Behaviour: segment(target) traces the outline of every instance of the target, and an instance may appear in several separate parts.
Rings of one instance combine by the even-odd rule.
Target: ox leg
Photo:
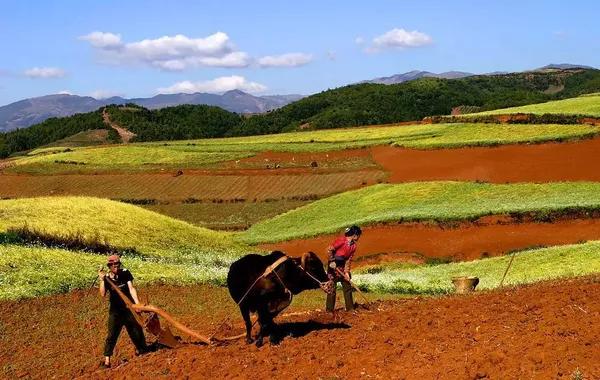
[[[270,324],[270,314],[266,305],[262,305],[257,309],[258,319],[260,327],[258,335],[256,339],[256,346],[261,347],[264,343],[264,337],[269,334]]]
[[[246,329],[246,342],[249,344],[253,342],[253,340],[251,335],[252,325],[250,317],[250,311],[248,307],[246,307],[240,306],[240,310],[244,320]]]
[[[279,326],[273,321],[273,317],[271,315],[270,323],[270,327],[269,332],[270,330],[269,340],[271,345],[276,345],[280,343],[281,339],[281,334],[279,330]]]

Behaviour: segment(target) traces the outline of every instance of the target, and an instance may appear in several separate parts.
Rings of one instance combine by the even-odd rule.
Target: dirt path
[[[413,262],[418,259],[437,258],[451,259],[457,261],[473,260],[481,258],[501,255],[513,250],[523,249],[536,246],[546,246],[572,244],[587,240],[600,240],[600,219],[584,219],[558,220],[553,223],[538,223],[532,222],[516,223],[502,219],[485,218],[477,223],[464,223],[454,228],[416,223],[364,227],[364,234],[358,244],[356,266],[375,264],[382,261],[402,261]],[[325,260],[325,251],[337,235],[324,235],[310,239],[301,239],[277,243],[260,245],[260,247],[267,250],[279,249],[295,257],[307,251],[315,251]]]
[[[600,181],[600,170],[596,167],[600,160],[600,137],[576,142],[550,143],[531,145],[508,145],[496,147],[478,147],[434,150],[416,150],[383,146],[372,148],[372,157],[390,174],[389,181],[394,183],[414,181],[437,180],[477,180],[497,183],[514,182],[588,181]]]
[[[259,349],[240,342],[220,347],[187,346],[177,350],[165,350],[137,358],[115,369],[83,374],[85,378],[112,379],[168,377],[198,379],[208,378],[259,379],[267,378],[312,379],[321,378],[338,379],[435,379],[440,378],[463,379],[571,379],[579,373],[586,378],[600,378],[600,278],[595,277],[472,295],[378,303],[355,314],[341,313],[336,321],[328,314],[321,312],[286,319],[282,329],[296,335],[284,339],[279,346],[266,346]]]
[[[104,107],[102,115],[104,123],[117,131],[123,142],[124,143],[129,143],[129,142],[132,138],[136,136],[136,134],[126,129],[111,121],[108,113]]]

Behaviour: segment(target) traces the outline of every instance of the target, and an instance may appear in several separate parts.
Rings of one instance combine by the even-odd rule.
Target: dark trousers
[[[114,349],[123,326],[125,326],[129,336],[136,348],[138,353],[141,354],[145,353],[149,350],[146,345],[144,334],[142,329],[136,321],[129,310],[110,310],[108,320],[108,334],[105,342],[104,351],[104,356],[112,356]]]
[[[352,292],[352,288],[349,282],[344,279],[337,277],[334,282],[333,292],[327,295],[326,310],[330,312],[334,311],[335,307],[336,299],[336,292],[337,282],[341,282],[344,296],[345,303],[345,307],[346,311],[350,311],[354,309],[354,305]]]

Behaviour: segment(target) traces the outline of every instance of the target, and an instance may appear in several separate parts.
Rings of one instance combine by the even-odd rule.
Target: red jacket
[[[346,260],[350,260],[353,256],[356,250],[356,244],[353,242],[349,243],[346,236],[340,236],[334,241],[330,247],[330,249],[334,251],[333,254],[335,258]]]

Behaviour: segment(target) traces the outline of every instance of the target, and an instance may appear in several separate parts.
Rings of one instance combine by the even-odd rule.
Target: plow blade
[[[155,336],[160,344],[170,348],[177,348],[180,344],[170,330],[168,326],[162,327],[157,313],[150,313],[150,315],[146,321],[145,326],[146,329]]]
[[[208,345],[214,344],[214,340],[199,333],[187,327],[181,323],[175,320],[173,317],[163,310],[155,306],[151,305],[143,305],[135,304],[137,305],[132,305],[132,309],[138,312],[149,312],[159,316],[165,319],[171,326],[184,333]],[[158,325],[160,326],[160,322]]]
[[[108,279],[108,283],[116,293],[121,298],[133,315],[138,324],[143,328],[145,328],[159,339],[159,342],[169,347],[175,347],[179,344],[167,326],[164,330],[160,325],[159,316],[163,317],[170,325],[183,332],[195,338],[208,345],[210,345],[215,342],[210,338],[202,335],[177,321],[170,315],[163,310],[153,305],[148,305],[134,304],[118,287],[112,280]],[[150,313],[150,317],[146,322],[140,313]]]

